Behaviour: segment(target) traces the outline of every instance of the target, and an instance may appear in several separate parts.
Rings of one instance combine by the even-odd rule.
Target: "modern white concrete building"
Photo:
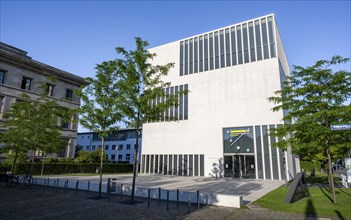
[[[178,106],[171,107],[164,115],[180,119],[175,122],[167,122],[163,121],[148,123],[143,126],[143,144],[141,172],[157,174],[195,176],[221,176],[261,179],[290,180],[299,170],[299,160],[288,151],[271,147],[271,144],[279,140],[269,135],[269,130],[283,123],[284,111],[272,112],[273,104],[268,101],[268,97],[273,96],[274,92],[282,88],[282,83],[290,72],[288,63],[275,19],[274,14],[264,16],[155,47],[149,50],[158,56],[153,60],[154,64],[164,64],[172,62],[176,65],[163,80],[173,85],[165,91],[172,94],[185,89],[189,89],[189,94],[180,97]]]
[[[136,129],[132,128],[126,128],[124,129],[120,129],[107,136],[105,139],[105,143],[104,150],[106,153],[110,162],[127,162],[133,164],[134,162],[134,152],[136,141]],[[77,147],[84,151],[94,151],[101,147],[101,139],[97,133],[91,132],[83,132],[77,134]],[[140,153],[142,147],[141,135],[139,135],[138,148]],[[140,162],[140,155],[139,160]]]
[[[20,96],[24,93],[34,99],[38,99],[42,91],[38,83],[39,82],[47,82],[47,88],[50,98],[57,101],[62,106],[71,109],[75,109],[79,107],[80,103],[80,99],[72,92],[85,83],[84,78],[78,76],[56,68],[37,61],[28,56],[27,52],[4,43],[0,42],[0,125],[4,119],[2,114],[10,108],[11,104],[23,100]],[[77,132],[77,125],[72,118],[71,123],[63,123],[62,126],[61,137],[67,141],[67,145],[63,151],[57,155],[50,155],[54,157],[56,156],[68,158],[74,158]],[[57,80],[54,84],[49,81],[49,77],[55,76]],[[40,152],[36,152],[37,156],[41,157],[42,156]],[[6,132],[6,130],[0,130],[0,132]]]

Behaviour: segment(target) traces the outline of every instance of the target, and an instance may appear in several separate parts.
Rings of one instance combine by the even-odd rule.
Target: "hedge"
[[[100,163],[84,163],[86,164],[80,163],[45,163],[43,175],[60,174],[83,173],[95,173],[97,168],[100,167]],[[103,173],[131,173],[133,170],[133,164],[120,163],[122,164],[116,163],[118,164],[103,164]],[[31,163],[17,163],[16,166],[15,173],[18,174],[29,173],[31,167]],[[33,175],[37,175],[41,174],[42,163],[35,163],[34,168]],[[11,167],[7,168],[8,167],[1,167],[1,170],[6,169],[9,169],[4,171],[6,172],[11,169]]]

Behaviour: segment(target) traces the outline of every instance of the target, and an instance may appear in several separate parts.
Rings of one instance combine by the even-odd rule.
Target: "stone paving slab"
[[[174,202],[169,202],[169,210],[167,210],[167,205],[166,201],[151,200],[149,208],[146,198],[136,198],[140,202],[135,205],[124,204],[126,201],[130,201],[130,197],[124,196],[122,198],[118,195],[112,195],[109,202],[108,198],[97,200],[90,199],[98,194],[94,192],[79,191],[75,197],[75,190],[66,190],[52,187],[34,186],[29,188],[22,185],[12,188],[8,188],[3,181],[0,185],[0,220],[27,219],[67,219],[71,220],[80,219],[88,220],[92,219],[128,219],[184,219],[189,220],[202,219],[206,219],[210,220],[215,219],[252,219],[256,220],[281,219],[307,219],[303,214],[292,214],[280,212],[274,212],[267,209],[258,208],[248,209],[240,209],[216,206],[202,206],[199,210],[195,204],[191,204],[190,213],[188,213],[188,203],[179,203],[178,205]]]

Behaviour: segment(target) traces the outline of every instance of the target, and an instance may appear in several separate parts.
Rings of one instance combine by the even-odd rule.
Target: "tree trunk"
[[[99,192],[98,197],[101,198],[102,184],[102,179],[103,167],[104,151],[104,138],[102,135],[102,142],[101,151],[100,166],[99,171],[100,175],[99,180]]]
[[[41,177],[43,174],[45,162],[44,158],[44,154],[43,152],[42,162],[41,173]]]
[[[331,157],[329,152],[329,148],[327,151],[328,157],[328,163],[329,171],[328,176],[331,189],[333,195],[333,199],[335,205],[336,203],[336,198],[335,189],[333,175],[331,163]]]
[[[32,161],[29,175],[32,176],[34,170],[34,166],[35,154],[35,150],[37,149],[34,149],[32,155]]]
[[[135,186],[136,177],[138,169],[138,150],[139,130],[139,126],[137,123],[136,134],[136,142],[134,152],[134,156],[133,173],[132,189],[131,196],[131,200],[132,204],[134,202]]]
[[[16,148],[15,156],[13,162],[11,170],[11,174],[14,174],[15,167],[17,159],[18,153],[18,148]]]

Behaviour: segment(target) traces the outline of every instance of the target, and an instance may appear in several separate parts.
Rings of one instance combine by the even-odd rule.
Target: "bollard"
[[[177,189],[177,208],[179,205],[179,189]]]
[[[123,195],[123,184],[121,184],[121,193],[120,194],[122,199]]]
[[[88,195],[90,191],[90,181],[88,181],[87,191]]]
[[[78,179],[76,182],[75,193],[74,197],[75,196],[76,197],[78,191],[79,181]]]
[[[57,186],[55,187],[59,188],[59,179],[58,177],[56,184],[57,182]]]
[[[107,187],[106,191],[107,191],[108,198],[108,202],[110,202],[110,188],[111,178],[108,178]]]
[[[208,194],[206,194],[206,204],[208,207]]]
[[[51,186],[49,184],[50,179],[48,177],[47,182],[47,187]]]
[[[149,209],[150,207],[150,189],[148,189],[148,202],[147,203]]]
[[[65,182],[64,187],[64,193],[65,195],[68,185],[68,178]]]
[[[169,209],[169,191],[167,189],[167,212]]]
[[[46,186],[46,182],[47,180],[45,178],[43,186]]]
[[[190,191],[188,194],[188,213],[190,213],[190,208],[191,204],[190,197]]]
[[[197,192],[197,204],[199,210],[200,207],[199,194],[199,189]]]
[[[159,187],[159,194],[158,192],[159,196],[159,205],[161,201],[161,187]]]

